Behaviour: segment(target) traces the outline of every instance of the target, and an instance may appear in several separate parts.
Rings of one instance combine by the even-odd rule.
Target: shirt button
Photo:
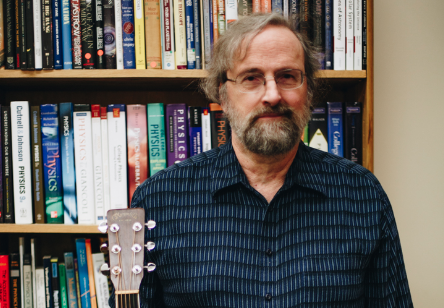
[[[272,255],[272,250],[271,249],[267,249],[266,252],[267,255],[270,256]]]
[[[270,294],[266,294],[265,297],[266,300],[270,301],[272,299],[272,295]]]

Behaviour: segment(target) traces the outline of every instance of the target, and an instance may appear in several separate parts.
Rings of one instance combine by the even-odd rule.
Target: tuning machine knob
[[[98,228],[101,233],[106,234],[108,230],[107,220],[102,221],[99,225]]]
[[[156,226],[156,222],[153,220],[149,220],[146,224],[145,222],[145,226],[150,230],[154,229]]]
[[[104,263],[100,268],[100,272],[105,276],[110,276],[110,269],[107,263]]]
[[[155,247],[155,243],[150,241],[148,241],[145,245],[146,249],[149,251],[153,250]]]
[[[148,265],[143,267],[149,272],[151,272],[155,270],[156,268],[156,264],[155,264],[151,262],[147,264]]]
[[[108,242],[105,242],[101,244],[100,247],[100,251],[105,254],[108,254],[109,250],[108,246]]]

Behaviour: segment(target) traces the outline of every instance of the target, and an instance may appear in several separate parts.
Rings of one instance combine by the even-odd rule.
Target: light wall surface
[[[391,200],[400,234],[409,282],[415,308],[444,308],[444,16],[444,0],[374,0],[374,61],[375,65],[374,94],[374,106],[375,150],[374,171]]]

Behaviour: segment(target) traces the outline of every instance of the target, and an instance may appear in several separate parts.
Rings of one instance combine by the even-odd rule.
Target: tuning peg
[[[155,247],[155,243],[150,241],[148,241],[145,246],[149,252],[150,251],[153,250]]]
[[[102,221],[99,225],[98,228],[101,233],[106,234],[108,230],[107,220]]]
[[[101,273],[105,276],[110,276],[110,271],[109,267],[107,263],[104,263],[100,268]]]
[[[143,267],[149,272],[151,272],[155,270],[156,268],[156,264],[149,262],[151,263],[146,264],[148,265]]]
[[[101,244],[100,247],[100,251],[103,253],[107,254],[109,251],[108,246],[108,242],[105,242]]]
[[[151,230],[155,228],[156,226],[156,222],[152,220],[149,220],[146,224],[145,222],[145,226],[148,227],[149,230]]]

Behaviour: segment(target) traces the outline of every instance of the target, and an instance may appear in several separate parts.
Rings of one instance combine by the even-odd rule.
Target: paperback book
[[[184,160],[188,157],[188,145],[187,136],[188,132],[187,123],[187,106],[184,104],[171,104],[166,106],[167,141],[167,151],[168,149],[167,160],[168,166],[175,164]]]
[[[147,105],[148,121],[149,147],[149,158],[150,176],[152,176],[159,171],[164,169],[167,167],[166,152],[165,132],[164,111],[164,107],[163,103],[152,103]]]

